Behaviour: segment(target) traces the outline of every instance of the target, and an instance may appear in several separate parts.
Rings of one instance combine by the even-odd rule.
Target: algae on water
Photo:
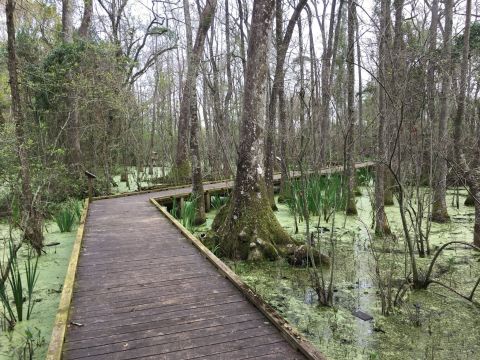
[[[318,307],[316,295],[311,286],[307,269],[291,267],[286,261],[266,262],[232,262],[225,260],[234,271],[282,315],[308,338],[330,359],[476,359],[480,353],[480,307],[462,299],[448,290],[433,284],[427,290],[407,292],[402,305],[393,308],[393,314],[386,317],[381,315],[381,307],[371,250],[371,241],[368,235],[372,217],[370,202],[367,189],[361,189],[362,195],[357,198],[358,217],[345,217],[340,211],[336,215],[335,228],[336,256],[334,304],[332,308]],[[480,257],[471,250],[453,245],[443,253],[435,267],[434,276],[463,293],[468,294],[480,274]],[[432,249],[452,240],[471,241],[473,225],[473,209],[461,205],[459,209],[451,207],[449,211],[453,221],[446,224],[432,224],[430,242]],[[405,275],[405,247],[401,234],[401,222],[397,206],[388,206],[386,210],[391,228],[398,237],[398,242],[381,253],[381,267],[390,264],[394,284],[398,286]],[[276,215],[281,224],[293,235],[295,225],[294,218],[285,204],[279,204]],[[374,320],[365,322],[352,314],[357,309],[373,316]],[[216,212],[207,213],[207,224],[197,229],[197,234],[207,231]],[[427,258],[417,260],[421,271],[425,271],[431,259]],[[299,222],[299,234],[305,231],[305,222]],[[378,252],[385,250],[380,243],[374,242]],[[320,224],[329,227],[321,219]],[[450,205],[452,193],[447,200]],[[316,224],[317,217],[311,221]],[[480,298],[480,292],[475,297]]]
[[[68,264],[75,237],[75,231],[62,234],[55,223],[47,223],[47,230],[45,234],[45,244],[51,244],[58,243],[58,245],[44,247],[45,253],[39,259],[38,265],[39,277],[34,292],[35,306],[30,320],[17,323],[12,332],[0,330],[0,360],[19,359],[28,338],[39,346],[35,351],[34,359],[44,359],[50,339]],[[28,251],[25,247],[19,250],[18,259],[21,266],[28,255]],[[8,225],[0,224],[0,238],[4,238],[8,232]],[[0,250],[4,252],[3,241]]]

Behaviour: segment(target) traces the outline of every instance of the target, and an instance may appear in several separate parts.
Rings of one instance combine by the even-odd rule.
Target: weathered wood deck
[[[307,358],[289,344],[274,325],[220,271],[164,216],[149,202],[150,198],[177,196],[189,193],[191,188],[187,187],[95,201],[91,204],[85,225],[82,248],[76,274],[67,332],[63,349],[64,359],[288,359],[302,359]],[[231,187],[232,181],[205,185],[205,191]]]
[[[304,358],[290,347],[277,330],[236,288],[215,269],[181,233],[149,203],[150,194],[98,201],[91,204],[84,236],[83,248],[78,268],[70,317],[70,321],[84,326],[71,325],[68,331],[64,348],[64,359],[90,358],[97,359],[191,359],[195,358],[228,359],[252,358],[299,359]]]

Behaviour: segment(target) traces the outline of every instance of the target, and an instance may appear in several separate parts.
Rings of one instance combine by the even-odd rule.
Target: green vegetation
[[[216,210],[218,210],[228,202],[228,197],[218,195],[215,195],[211,196],[211,207]]]
[[[55,223],[50,222],[46,224],[45,243],[49,245],[44,248],[45,252],[42,256],[38,257],[33,256],[27,246],[20,248],[17,255],[18,268],[23,287],[23,295],[25,299],[23,313],[23,321],[15,322],[13,330],[9,330],[9,323],[3,321],[0,330],[0,360],[23,359],[30,359],[29,354],[33,354],[33,359],[43,359],[45,356],[58,306],[64,280],[75,236],[75,232],[62,233]],[[0,286],[0,298],[4,292],[9,298],[13,314],[17,316],[10,287],[7,281],[3,292]],[[0,239],[8,239],[10,231],[8,225],[0,222]],[[4,259],[9,251],[8,241],[0,242],[0,255]],[[9,311],[4,307],[0,312],[10,317]],[[13,235],[17,236],[18,232],[14,230]]]
[[[174,217],[178,219],[185,228],[192,230],[195,222],[195,200],[192,195],[188,199],[183,201],[183,204],[176,198],[173,199],[172,206],[171,210],[169,211]]]
[[[55,220],[57,225],[62,233],[65,232],[71,232],[73,226],[75,221],[75,213],[69,209],[65,208],[61,210],[55,215]]]
[[[199,202],[192,197],[173,200],[171,212],[187,229],[199,231],[210,250],[231,260],[256,260],[258,266],[241,261],[232,264],[240,274],[331,358],[478,358],[478,307],[471,301],[480,298],[479,258],[472,248],[480,249],[480,92],[480,23],[473,0],[417,2],[384,0],[363,2],[347,1],[196,1],[154,1],[150,7],[138,1],[8,0],[2,2],[0,49],[0,243],[1,359],[43,357],[82,206],[78,200],[90,195],[101,196],[191,183]],[[232,198],[214,195],[206,227],[194,228],[204,217],[202,181],[233,178]],[[471,197],[466,203],[455,200],[446,188],[468,187]],[[376,323],[360,322],[350,314],[359,309],[373,314]],[[322,176],[309,173],[331,166],[343,167],[343,172]],[[282,203],[277,206],[273,196],[278,177],[280,170]],[[355,161],[372,160],[374,167],[354,172]],[[290,180],[290,169],[303,177]],[[114,258],[116,249],[101,248]],[[292,268],[284,261],[308,268]],[[132,249],[133,245],[122,248],[123,255]]]
[[[27,301],[27,313],[26,320],[29,320],[35,303],[33,298],[34,289],[38,279],[38,256],[35,257],[35,261],[31,260],[34,256],[32,251],[29,251],[25,264],[25,281],[22,280],[21,267],[18,260],[17,255],[18,250],[14,243],[11,236],[8,241],[8,249],[7,254],[10,267],[6,282],[0,281],[0,299],[4,309],[2,321],[8,323],[8,328],[2,326],[3,330],[13,330],[16,323],[24,320],[24,302]],[[24,293],[24,282],[27,286],[27,294]],[[13,302],[15,309],[15,312],[11,305]]]
[[[364,195],[357,198],[359,217],[345,217],[341,211],[337,211],[334,231],[336,252],[334,294],[334,306],[330,308],[317,306],[316,294],[312,288],[309,269],[290,266],[284,259],[274,262],[226,261],[230,266],[250,286],[315,344],[330,359],[473,359],[480,349],[476,334],[480,321],[480,310],[477,305],[465,301],[453,293],[439,286],[432,286],[427,290],[416,291],[408,290],[390,316],[382,316],[377,277],[375,271],[376,262],[372,257],[372,246],[380,255],[379,263],[383,277],[392,270],[394,286],[399,286],[404,273],[403,239],[400,235],[394,245],[386,247],[382,239],[376,239],[371,243],[368,235],[372,209],[367,189],[362,188]],[[460,246],[452,246],[439,260],[435,267],[434,276],[463,293],[467,294],[480,274],[480,265],[478,255]],[[430,245],[435,249],[449,241],[470,238],[473,215],[468,207],[460,205],[459,209],[449,208],[453,221],[447,224],[432,224]],[[303,235],[295,235],[295,222],[289,206],[280,204],[276,216],[284,228],[292,235],[300,239]],[[393,232],[401,235],[401,224],[397,206],[387,207],[387,215]],[[199,237],[207,231],[217,211],[208,213],[207,224],[196,229]],[[351,314],[357,310],[361,310],[373,316],[374,321],[363,321]],[[320,235],[319,246],[325,246],[331,232]],[[420,259],[419,267],[425,271],[429,264],[430,258]],[[304,234],[305,223],[299,223],[299,234]],[[447,196],[450,204],[457,191],[453,191]],[[466,191],[459,191],[462,197],[466,196]],[[315,217],[311,221],[316,223],[319,218]],[[327,228],[332,224],[323,223]],[[480,298],[480,292],[475,297]]]
[[[80,221],[81,214],[82,208],[81,202],[71,199],[62,205],[54,217],[56,223],[61,232],[68,232],[72,231],[73,225],[74,227],[75,220]]]
[[[371,184],[374,179],[374,174],[373,172],[370,168],[367,167],[363,168],[357,169],[356,174],[356,185],[359,186],[367,186],[371,185]]]
[[[302,180],[298,179],[290,181],[287,185],[288,192],[285,197],[285,201],[292,213],[297,213],[301,222],[303,219],[300,209],[302,208],[301,204],[303,195],[305,197],[306,205],[310,215],[315,217],[323,213],[325,220],[329,218],[330,214],[333,209],[344,209],[346,202],[346,197],[343,191],[343,180],[341,174],[334,174],[326,176],[312,175],[307,178],[305,182],[305,195],[303,189]]]

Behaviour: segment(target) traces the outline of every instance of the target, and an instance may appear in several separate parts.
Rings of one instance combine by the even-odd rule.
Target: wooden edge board
[[[58,308],[46,357],[46,360],[60,360],[62,357],[63,346],[67,327],[70,307],[73,294],[73,290],[78,262],[84,233],[84,228],[89,208],[89,200],[86,198],[83,212],[81,217],[67,270]]]
[[[167,191],[180,189],[187,188],[191,187],[191,184],[185,184],[181,185],[169,186],[168,187],[153,189],[135,191],[111,195],[93,197],[93,200],[98,200],[118,198],[136,195],[146,194],[150,193]],[[220,180],[205,182],[202,184],[205,185],[216,184],[227,183],[235,180],[231,179],[223,179],[225,180]]]
[[[191,191],[187,191],[185,192],[179,193],[172,195],[163,196],[155,197],[154,199],[161,204],[168,201],[173,201],[173,199],[184,198],[190,196],[192,192]],[[229,186],[225,187],[212,189],[204,189],[204,194],[208,193],[211,195],[215,195],[215,193],[229,191],[233,188]]]
[[[162,188],[155,189],[143,190],[122,193],[111,195],[93,197],[92,200],[101,200],[119,198],[130,196],[159,192],[174,190],[191,187],[191,184],[182,184],[184,185],[179,185]],[[334,172],[341,171],[344,167],[341,165],[336,165],[338,166],[328,167],[320,169],[320,174],[328,174]],[[363,162],[355,164],[355,169],[357,169],[374,166],[376,162],[372,161]],[[234,182],[234,179],[222,179],[224,180],[219,180],[204,182],[203,185],[217,184],[222,183]],[[295,172],[293,172],[292,176],[297,177],[300,175]],[[274,176],[281,174],[279,173],[275,173]],[[226,188],[230,188],[234,186],[230,186]]]
[[[304,355],[308,360],[326,360],[325,356],[318,350],[291,325],[272,307],[268,304],[258,295],[236,274],[224,263],[216,256],[199,240],[192,234],[176,219],[162,207],[156,199],[151,198],[150,201],[173,225],[177,227],[186,238],[214,265],[216,269],[230,281],[259,311],[265,315],[270,322],[277,328],[288,343],[298,351]],[[161,197],[157,199],[161,200]]]

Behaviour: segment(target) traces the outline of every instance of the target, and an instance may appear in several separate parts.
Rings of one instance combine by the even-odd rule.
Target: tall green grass
[[[194,226],[196,209],[196,202],[194,199],[190,198],[190,200],[188,200],[184,201],[184,205],[181,209],[180,214],[180,218],[183,226],[188,229],[192,230]]]
[[[211,205],[214,209],[218,210],[228,202],[228,197],[216,195],[212,196],[211,197]]]
[[[180,206],[179,203],[176,198],[173,198],[172,205],[172,207],[169,212],[172,216],[178,219],[179,217]]]
[[[184,227],[190,230],[194,228],[196,208],[196,201],[191,195],[188,200],[184,200],[183,207],[180,206],[180,202],[175,197],[172,203],[172,209],[170,210],[170,214],[179,220]]]
[[[71,232],[76,218],[75,214],[72,210],[67,208],[62,208],[54,217],[55,221],[61,233],[70,232]]]
[[[55,215],[54,219],[57,225],[62,233],[71,232],[74,225],[76,221],[80,221],[82,211],[82,207],[81,202],[75,199],[71,199],[64,203]]]
[[[39,275],[38,270],[38,256],[35,256],[33,251],[29,251],[27,259],[24,265],[25,266],[24,283],[17,257],[17,253],[12,238],[9,242],[9,251],[8,253],[10,265],[10,270],[7,278],[5,282],[0,282],[0,300],[4,309],[3,315],[12,328],[17,321],[24,321],[24,305],[27,304],[26,320],[29,320],[32,314],[35,303],[34,298],[35,287],[37,283]],[[26,289],[23,288],[25,283]]]
[[[303,220],[301,209],[302,207],[302,197],[304,197],[307,209],[309,214],[317,217],[323,213],[325,217],[333,210],[345,207],[346,199],[342,186],[342,177],[339,173],[326,176],[314,175],[308,177],[305,186],[305,192],[303,188],[300,178],[289,182],[286,203],[291,211],[297,213],[301,220]]]
[[[356,182],[357,186],[365,186],[370,185],[374,178],[374,174],[370,169],[366,167],[364,168],[357,169],[356,174]]]
[[[35,255],[35,261],[33,261],[33,252],[30,253],[25,264],[25,273],[27,289],[27,296],[28,300],[27,305],[27,320],[29,320],[33,311],[35,303],[33,299],[34,290],[38,280],[39,275],[38,270],[38,261],[39,257]]]

